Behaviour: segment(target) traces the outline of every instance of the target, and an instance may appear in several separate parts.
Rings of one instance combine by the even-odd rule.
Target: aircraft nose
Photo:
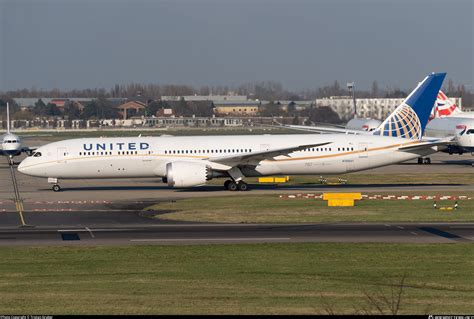
[[[27,172],[28,168],[28,161],[30,160],[29,158],[25,158],[19,165],[17,168],[18,171],[25,174]]]

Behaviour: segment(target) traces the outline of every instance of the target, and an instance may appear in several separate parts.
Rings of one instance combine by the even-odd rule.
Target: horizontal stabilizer
[[[441,146],[445,145],[452,144],[454,140],[454,137],[448,137],[450,138],[440,140],[432,141],[425,141],[427,142],[421,141],[420,143],[403,146],[398,148],[399,151],[411,152],[416,151],[428,149],[437,146]]]

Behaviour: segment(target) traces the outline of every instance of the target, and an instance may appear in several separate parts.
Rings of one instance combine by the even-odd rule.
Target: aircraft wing
[[[343,128],[334,127],[318,126],[312,126],[296,125],[292,125],[280,124],[280,127],[285,128],[303,131],[314,132],[324,134],[336,133],[343,134],[367,135],[371,134],[368,131],[354,130]]]
[[[21,139],[28,139],[40,137],[50,137],[54,135],[50,134],[37,134],[39,135],[34,135],[20,136]]]
[[[18,151],[22,153],[28,153],[26,154],[31,155],[38,147],[21,147]],[[3,155],[7,156],[8,154],[9,153],[4,153],[2,148],[0,145],[0,156]]]
[[[312,125],[313,124],[312,126],[317,126],[328,127],[332,127],[336,128],[345,129],[345,126],[343,125],[328,123],[319,122],[315,122],[311,121]]]
[[[214,163],[221,164],[229,166],[234,166],[244,164],[256,164],[263,160],[270,160],[277,156],[283,155],[287,155],[293,152],[298,151],[309,148],[317,147],[325,145],[332,143],[333,142],[323,142],[325,143],[311,144],[301,145],[294,147],[292,147],[273,149],[256,152],[233,155],[218,157],[209,158],[209,161]]]
[[[24,146],[21,148],[21,152],[30,153],[34,151],[39,148],[39,146],[31,147]]]

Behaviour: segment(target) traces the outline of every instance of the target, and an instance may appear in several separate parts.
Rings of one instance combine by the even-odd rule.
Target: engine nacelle
[[[179,161],[167,163],[166,168],[166,179],[168,186],[173,187],[189,187],[202,185],[212,178],[212,172],[210,167],[206,163],[196,162],[192,162]]]

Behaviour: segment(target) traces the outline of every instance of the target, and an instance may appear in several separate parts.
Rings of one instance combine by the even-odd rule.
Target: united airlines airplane
[[[37,149],[32,156],[24,159],[17,169],[22,173],[33,176],[48,178],[48,182],[53,184],[53,191],[60,191],[59,179],[86,179],[160,177],[171,187],[189,187],[203,185],[209,180],[215,178],[227,178],[224,185],[227,190],[247,190],[248,186],[244,181],[244,177],[286,174],[290,175],[311,174],[337,174],[359,171],[406,161],[436,152],[436,146],[447,143],[443,140],[422,140],[423,133],[438,92],[445,77],[445,73],[431,74],[425,78],[404,101],[382,124],[373,134],[367,135],[324,134],[278,135],[166,137],[101,138],[72,139],[48,144]]]

